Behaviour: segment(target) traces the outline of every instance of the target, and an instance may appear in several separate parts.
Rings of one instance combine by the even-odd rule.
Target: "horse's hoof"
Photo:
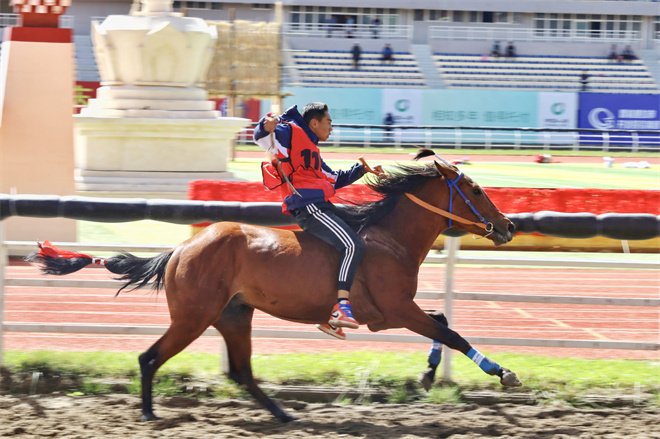
[[[420,373],[418,377],[418,382],[421,387],[427,392],[429,392],[433,385],[433,382],[434,378],[432,372],[431,374],[428,368],[427,370]]]
[[[282,423],[286,423],[290,422],[299,421],[299,418],[297,418],[288,414],[285,413],[277,417]]]
[[[161,420],[162,418],[157,416],[152,413],[143,413],[141,417],[140,422],[144,422],[157,420]]]
[[[503,367],[499,375],[501,379],[500,381],[503,386],[508,387],[518,387],[522,386],[522,382],[518,378],[515,373]]]

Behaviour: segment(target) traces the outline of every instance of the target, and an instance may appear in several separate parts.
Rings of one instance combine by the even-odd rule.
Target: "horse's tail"
[[[39,253],[33,253],[25,257],[27,261],[36,263],[44,274],[59,275],[66,275],[77,271],[90,264],[104,265],[110,272],[121,275],[115,279],[127,282],[118,290],[117,294],[128,287],[132,286],[131,290],[143,287],[154,277],[153,289],[158,290],[164,286],[164,277],[167,264],[174,250],[169,250],[151,258],[141,258],[125,252],[107,259],[98,258],[82,253],[77,253],[57,248],[48,241],[38,244],[40,249]]]

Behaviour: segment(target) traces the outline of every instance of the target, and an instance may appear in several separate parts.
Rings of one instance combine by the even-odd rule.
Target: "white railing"
[[[296,37],[343,38],[357,38],[412,39],[412,26],[406,25],[386,25],[374,26],[370,24],[340,24],[318,23],[296,23],[288,22],[283,24],[282,29],[283,34],[290,37]]]
[[[511,41],[520,42],[524,41],[543,42],[565,42],[610,43],[635,43],[642,39],[639,31],[584,30],[578,29],[544,29],[522,28],[485,27],[467,26],[430,26],[429,31],[429,39],[454,40],[487,41],[491,42],[496,41]]]
[[[327,145],[359,147],[386,147],[423,146],[428,148],[441,147],[459,150],[463,148],[482,148],[487,150],[508,147],[518,150],[533,149],[558,150],[628,151],[632,152],[647,151],[660,151],[660,131],[642,131],[636,132],[614,131],[610,132],[584,129],[566,130],[558,130],[537,128],[513,128],[481,127],[393,126],[388,134],[384,125],[360,125],[336,124]],[[246,145],[254,145],[253,138],[254,127],[241,129],[236,138],[237,144]]]
[[[660,262],[646,262],[599,260],[571,260],[547,258],[519,259],[496,257],[463,257],[459,255],[460,238],[446,238],[447,255],[429,255],[425,262],[446,264],[445,275],[445,292],[419,291],[415,298],[419,300],[444,300],[444,312],[451,326],[453,315],[453,300],[464,300],[564,304],[660,307],[660,299],[600,297],[563,296],[460,292],[455,292],[453,284],[454,270],[457,264],[467,264],[525,266],[581,267],[660,270]],[[8,250],[33,251],[36,244],[29,242],[5,242],[0,239],[0,336],[0,365],[2,361],[3,332],[58,333],[161,335],[166,331],[167,327],[16,323],[4,323],[4,290],[7,286],[77,288],[104,288],[117,289],[122,283],[118,281],[55,279],[35,279],[5,278],[4,269],[8,262],[7,258]],[[660,343],[628,341],[513,338],[497,337],[465,337],[470,343],[484,345],[553,347],[640,350],[660,351]],[[60,247],[75,251],[118,251],[159,253],[172,246],[128,246],[69,243],[56,243]],[[352,333],[347,338],[353,341],[418,343],[430,343],[429,339],[418,335]],[[327,336],[316,331],[253,329],[252,337],[296,339],[312,339],[327,340]],[[447,348],[444,358],[444,378],[448,380],[451,375],[451,352]],[[208,336],[220,336],[216,330],[209,328],[201,335]],[[223,349],[222,362],[226,359]]]
[[[0,13],[0,28],[15,26],[19,26],[19,18],[20,18],[19,14]]]

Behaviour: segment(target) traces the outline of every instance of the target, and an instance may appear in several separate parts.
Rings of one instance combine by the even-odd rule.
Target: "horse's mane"
[[[388,172],[388,178],[382,179],[377,179],[371,176],[367,177],[366,186],[383,197],[379,201],[371,202],[337,205],[336,210],[337,215],[341,218],[355,231],[359,231],[365,227],[376,223],[391,211],[404,193],[412,191],[425,181],[431,178],[439,177],[439,173],[433,163],[423,166],[398,164],[392,171]]]

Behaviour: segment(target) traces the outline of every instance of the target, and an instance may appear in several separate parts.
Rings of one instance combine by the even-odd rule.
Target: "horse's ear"
[[[437,161],[433,161],[436,167],[440,174],[449,179],[454,179],[458,177],[458,169],[452,166],[451,167],[441,164]]]

